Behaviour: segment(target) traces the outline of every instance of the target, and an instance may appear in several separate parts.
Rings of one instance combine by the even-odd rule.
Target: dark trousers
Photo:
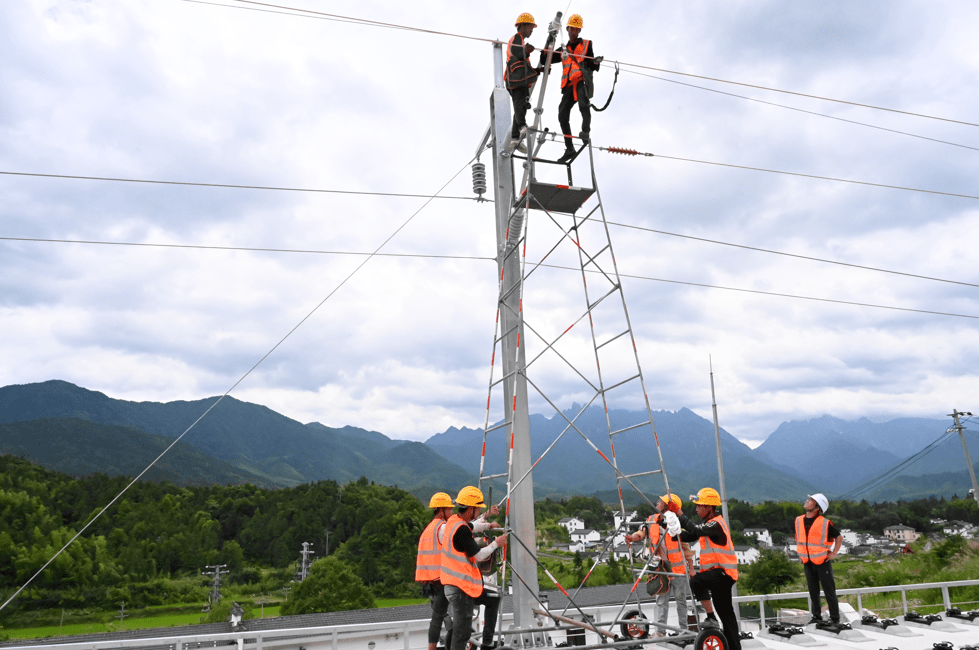
[[[586,133],[590,132],[591,116],[590,103],[584,83],[580,81],[576,84],[578,91],[578,101],[574,100],[573,86],[568,86],[562,89],[562,98],[559,106],[558,117],[562,132],[566,137],[572,134],[570,124],[570,115],[572,107],[577,103],[582,117],[582,125],[581,130]],[[566,148],[571,149],[575,145],[571,139],[565,138]]]
[[[451,645],[451,649],[464,650],[472,633],[472,623],[474,608],[479,605],[485,606],[485,623],[482,633],[482,646],[492,646],[501,599],[495,594],[490,597],[485,590],[478,598],[473,598],[457,587],[448,584],[445,588],[445,594],[448,600],[453,625]]]
[[[811,601],[811,612],[814,617],[821,618],[820,595],[820,585],[822,587],[828,607],[831,622],[840,622],[839,607],[831,561],[826,561],[821,564],[815,564],[811,562],[803,562],[804,571]]]
[[[509,89],[514,108],[514,114],[512,123],[511,134],[514,139],[518,138],[520,130],[527,125],[526,113],[530,105],[530,90],[529,86],[525,85],[520,87]]]
[[[444,592],[444,587],[438,582],[429,584],[429,596],[432,608],[432,616],[429,627],[428,634],[428,643],[438,643],[440,636],[442,627],[444,621],[447,632],[445,646],[446,650],[450,650],[451,646],[451,637],[453,628],[452,623],[452,619],[447,615],[449,604]]]
[[[695,599],[699,601],[712,600],[714,610],[723,628],[724,634],[728,641],[728,646],[733,650],[741,650],[740,637],[740,628],[734,610],[732,596],[732,589],[736,581],[731,578],[722,568],[715,568],[695,575],[690,578],[690,586]]]

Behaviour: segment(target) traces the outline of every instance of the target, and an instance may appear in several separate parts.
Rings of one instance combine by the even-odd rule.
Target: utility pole
[[[719,433],[719,425],[712,366],[712,359],[709,355],[710,378],[712,397],[712,407],[714,424],[719,476],[719,482],[722,510],[722,517],[727,524],[730,531],[730,520],[726,492],[726,486],[722,455],[721,441]],[[740,604],[735,604],[735,610],[740,622]],[[736,582],[733,588],[733,595],[738,595]]]
[[[311,562],[309,556],[313,555],[314,551],[310,550],[311,543],[307,542],[303,542],[302,545],[300,570],[298,578],[301,583],[308,575]]]
[[[222,569],[228,565],[209,565],[204,568],[208,569],[212,569],[212,571],[202,571],[203,575],[213,576],[211,599],[211,607],[215,606],[221,597],[219,590],[220,582],[220,577],[229,573],[227,570],[222,571]]]
[[[331,532],[328,528],[325,532],[325,544],[324,556],[325,558],[328,554],[329,548],[329,537]]]
[[[947,431],[955,430],[959,433],[963,447],[968,468],[972,483],[972,495],[979,506],[979,485],[977,481],[974,469],[964,435],[964,427],[960,421],[960,415],[972,416],[972,412],[959,412],[953,408],[953,413],[949,415],[954,419],[955,425]]]

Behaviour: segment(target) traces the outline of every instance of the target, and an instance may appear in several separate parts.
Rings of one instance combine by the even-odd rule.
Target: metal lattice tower
[[[564,165],[537,156],[553,137],[540,125],[549,65],[537,83],[540,88],[533,127],[527,130],[528,156],[510,150],[510,98],[503,81],[504,48],[494,45],[496,83],[490,100],[491,124],[477,151],[477,156],[487,147],[492,149],[496,217],[499,296],[479,484],[506,479],[506,516],[513,540],[509,545],[515,628],[523,631],[535,625],[533,610],[539,600],[534,513],[533,470],[566,434],[581,437],[606,463],[616,482],[622,519],[626,518],[623,489],[634,489],[651,505],[655,505],[632,480],[661,473],[666,491],[670,492],[628,309],[597,183],[590,143],[580,143],[574,157],[589,165],[591,188],[573,184],[572,163]],[[657,452],[653,469],[626,474],[620,468],[615,449],[619,436],[653,436]],[[564,421],[563,431],[535,461],[532,456],[529,426],[530,398],[538,408],[553,412]],[[592,405],[604,408],[609,454],[602,451],[577,425],[577,421]],[[646,412],[643,420],[614,430],[609,414],[610,405],[641,406]],[[569,418],[551,395],[554,382],[560,395],[581,395],[585,405]],[[491,473],[486,455],[505,448],[506,472]],[[544,302],[565,321],[533,320],[535,306]],[[541,643],[522,632],[522,638],[509,640],[516,647]],[[559,175],[566,170],[567,184],[541,180],[544,175]],[[560,24],[561,13],[551,24],[548,46],[552,45]],[[577,276],[579,290],[568,286],[569,277]],[[534,237],[527,235],[533,225]]]

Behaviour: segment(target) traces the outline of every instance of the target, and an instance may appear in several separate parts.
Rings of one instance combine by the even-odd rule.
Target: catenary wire
[[[979,288],[979,284],[939,278],[879,268],[791,253],[762,248],[682,234],[675,233],[644,227],[609,221],[609,225],[649,232],[697,241],[738,248],[771,254],[807,260],[865,270],[939,282],[975,287]]]
[[[422,194],[376,192],[311,188],[285,187],[229,184],[160,180],[141,179],[55,174],[26,172],[0,171],[2,175],[68,179],[152,184],[222,188],[296,192],[378,196],[434,199],[434,198],[478,201],[478,197],[450,196],[434,196]]]
[[[979,124],[965,121],[844,100],[753,84],[688,73],[622,61],[613,61],[620,65],[734,85],[781,93],[813,99],[843,104],[923,118],[977,127]],[[313,17],[319,16],[371,26],[395,28],[429,34],[497,44],[505,43],[496,39],[430,29],[335,14],[306,9],[260,2],[253,0],[233,0],[239,3],[295,12],[288,15],[309,15]],[[240,8],[228,5],[220,5],[232,8]]]
[[[470,160],[390,235],[368,256],[341,281],[288,332],[203,413],[168,446],[138,475],[104,507],[93,517],[59,550],[0,606],[0,612],[11,602],[61,554],[147,472],[209,413],[310,318],[386,245],[396,236],[450,184],[469,166]]]
[[[0,174],[35,177],[159,184],[195,186],[223,188],[346,194],[358,195],[417,198],[433,198],[481,201],[476,197],[450,196],[430,197],[426,195],[398,193],[278,187],[153,180],[20,172],[0,171]],[[807,260],[933,281],[977,287],[977,284],[867,266],[727,242],[610,221],[609,225],[721,245]],[[0,237],[0,240],[100,244],[106,245],[161,246],[192,248],[207,248],[249,251],[325,253],[358,255],[363,253],[332,251],[203,246],[152,244],[95,241],[5,237]],[[420,257],[441,257],[439,256],[416,255]],[[490,198],[480,202],[493,202]]]
[[[373,253],[346,251],[333,251],[298,249],[285,249],[198,245],[100,241],[10,237],[0,236],[0,241],[18,241],[48,243],[69,243],[102,245],[171,248],[235,251],[289,253],[314,254],[330,254],[362,256],[473,260],[484,261],[496,261],[494,257],[463,255],[441,255],[386,253]],[[629,274],[620,274],[624,277],[635,279],[762,295],[803,300],[834,303],[847,305],[970,319],[979,319],[979,316],[917,309],[816,297],[706,284]],[[580,272],[580,269],[558,265],[540,264],[544,267]],[[589,273],[600,273],[600,271],[588,270]]]
[[[952,438],[946,430],[935,440],[918,452],[902,461],[882,474],[852,489],[840,497],[841,500],[850,499],[858,495],[866,493],[893,478],[915,463],[919,461]]]
[[[865,127],[925,140],[957,147],[979,151],[979,147],[975,147],[911,133],[904,131],[879,126],[795,107],[737,94],[657,76],[639,72],[634,70],[624,70],[628,73],[653,79],[732,97],[798,112]]]

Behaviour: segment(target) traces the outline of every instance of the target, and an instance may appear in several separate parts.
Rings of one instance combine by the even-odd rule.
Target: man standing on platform
[[[566,27],[569,39],[567,44],[554,52],[561,52],[562,62],[562,77],[561,82],[562,96],[557,117],[564,136],[566,151],[557,161],[563,163],[570,162],[574,155],[574,145],[571,134],[570,115],[572,107],[577,104],[582,117],[582,124],[579,136],[584,143],[590,142],[590,127],[591,121],[590,100],[595,88],[591,83],[592,73],[599,69],[602,58],[595,58],[591,41],[579,38],[583,25],[583,18],[578,14],[573,14],[569,19]]]
[[[808,497],[804,505],[805,515],[800,515],[795,521],[796,549],[803,566],[809,592],[812,617],[808,624],[823,624],[820,603],[820,585],[825,593],[831,624],[836,627],[840,622],[840,613],[831,561],[836,558],[842,543],[841,533],[824,514],[828,508],[828,500],[821,492]]]

